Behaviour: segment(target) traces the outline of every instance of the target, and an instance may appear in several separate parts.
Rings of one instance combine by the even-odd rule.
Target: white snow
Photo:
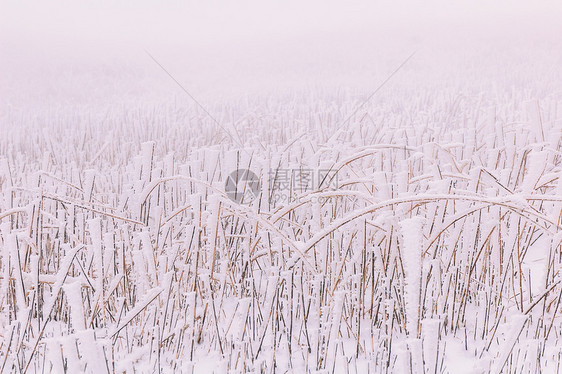
[[[0,373],[209,373],[213,372],[420,373],[556,372],[561,362],[562,178],[562,50],[561,4],[546,0],[538,3],[434,0],[402,6],[388,1],[234,2],[119,2],[72,3],[60,0],[48,4],[0,3],[0,321]],[[236,168],[254,171],[263,187],[255,200],[243,205],[229,199],[224,181]],[[322,173],[330,171],[330,184],[319,186]],[[310,186],[298,178],[310,172]]]

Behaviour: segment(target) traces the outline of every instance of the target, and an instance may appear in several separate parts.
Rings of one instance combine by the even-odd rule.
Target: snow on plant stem
[[[400,231],[402,236],[401,251],[401,255],[405,273],[405,293],[406,327],[409,336],[418,338],[419,332],[419,318],[421,290],[422,258],[423,230],[424,219],[421,217],[414,217],[400,221]]]

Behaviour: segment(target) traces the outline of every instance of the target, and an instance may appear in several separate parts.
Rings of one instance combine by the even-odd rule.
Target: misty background
[[[188,106],[194,104],[149,56],[147,51],[196,98],[204,105],[227,101],[305,94],[320,100],[337,100],[343,96],[363,100],[398,66],[412,53],[417,53],[373,100],[383,101],[397,91],[421,89],[475,94],[490,92],[496,87],[524,88],[530,82],[545,80],[545,92],[560,83],[562,17],[561,6],[553,2],[443,2],[412,2],[396,4],[390,2],[338,1],[317,2],[277,1],[263,3],[255,1],[202,3],[173,1],[109,2],[1,2],[0,9],[0,101],[2,110],[30,111],[56,107],[75,106],[98,107],[177,101]]]

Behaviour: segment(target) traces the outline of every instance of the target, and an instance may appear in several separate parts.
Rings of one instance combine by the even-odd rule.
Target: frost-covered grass
[[[174,1],[162,7],[143,2],[120,2],[121,11],[102,1],[87,5],[69,4],[51,17],[52,4],[16,7],[0,24],[0,373],[368,373],[558,373],[562,354],[562,283],[562,88],[559,6],[475,2],[456,8],[447,2],[402,5],[330,1],[324,4],[284,1],[273,5],[238,2],[223,6]],[[237,169],[249,169],[261,178],[261,194],[251,204],[241,205],[229,199],[224,187],[228,176]],[[292,171],[330,172],[325,184],[300,189]],[[196,105],[144,51],[149,51],[201,105]],[[418,53],[393,76],[388,75],[416,49]],[[385,79],[388,84],[365,102]]]
[[[229,135],[194,107],[160,106],[131,109],[112,107],[101,114],[84,109],[52,111],[33,116],[10,110],[3,118],[5,131],[0,142],[0,247],[0,372],[98,373],[247,371],[256,372],[429,372],[557,372],[560,363],[562,322],[559,317],[562,291],[559,273],[562,263],[561,100],[555,95],[529,101],[529,95],[511,92],[487,102],[478,96],[403,95],[382,106],[369,104],[340,131],[335,131],[357,101],[341,98],[329,103],[299,98],[270,105],[267,111],[249,113],[234,125],[226,125]],[[294,202],[275,201],[274,172],[288,169],[329,169],[337,172],[337,186],[300,192]],[[235,204],[224,194],[224,179],[236,168],[249,168],[260,176],[263,194],[249,206]],[[239,108],[236,103],[211,108],[222,123],[228,124]]]

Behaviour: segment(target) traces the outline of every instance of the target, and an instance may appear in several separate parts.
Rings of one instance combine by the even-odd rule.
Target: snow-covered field
[[[109,7],[71,4],[63,11],[5,3],[0,30],[0,373],[208,373],[212,372],[301,373],[517,373],[559,372],[562,356],[562,56],[560,9],[546,3],[526,7],[522,4],[439,4],[434,9],[414,3],[405,11],[391,4],[335,3],[305,7],[292,2],[266,6],[247,3],[224,5],[177,4]],[[247,181],[242,170],[251,170],[257,177]]]

